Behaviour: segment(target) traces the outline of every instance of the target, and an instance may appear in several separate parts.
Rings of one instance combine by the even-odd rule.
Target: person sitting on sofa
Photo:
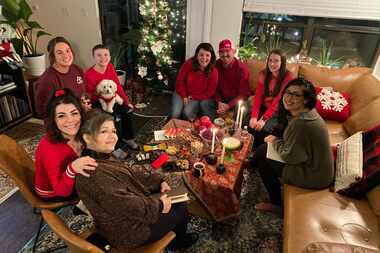
[[[113,114],[117,120],[120,118],[120,127],[118,127],[119,141],[119,147],[124,140],[129,149],[138,150],[138,146],[134,139],[134,131],[132,117],[132,112],[134,107],[130,102],[119,80],[115,69],[111,62],[110,49],[105,46],[100,44],[93,47],[92,52],[95,62],[93,66],[86,70],[85,75],[87,92],[90,94],[93,107],[101,107],[100,103],[97,100],[96,91],[96,87],[102,80],[107,79],[114,81],[117,86],[117,94],[124,100],[122,105],[115,103],[113,110],[114,110]]]
[[[270,203],[258,203],[255,208],[261,210],[274,211],[278,210],[281,205],[281,186],[279,177],[282,177],[283,183],[305,188],[314,189],[320,189],[328,187],[333,182],[334,172],[333,161],[327,127],[324,121],[315,109],[316,99],[316,94],[314,86],[308,81],[302,78],[298,78],[289,82],[282,94],[279,107],[279,123],[287,126],[281,138],[269,134],[265,139],[265,143],[258,148],[256,154],[256,165],[265,187],[269,193]],[[277,152],[284,162],[271,160],[266,157],[268,145],[273,145],[274,150]]]
[[[159,198],[152,197],[150,193],[159,192],[164,193],[171,188],[158,173],[153,173],[142,165],[135,165],[131,167],[120,160],[112,160],[111,154],[118,139],[112,115],[104,112],[99,109],[93,109],[87,113],[81,129],[82,140],[86,147],[81,154],[96,159],[98,166],[94,173],[90,173],[90,177],[78,176],[76,182],[76,189],[80,198],[84,203],[94,218],[96,228],[100,235],[107,239],[111,245],[117,248],[135,248],[158,240],[171,230],[176,233],[176,237],[169,245],[170,249],[188,248],[198,239],[198,235],[194,233],[187,233],[187,209],[185,203],[172,204],[170,199],[164,194]]]
[[[208,43],[200,43],[197,47],[194,56],[186,61],[182,66],[177,77],[175,91],[173,94],[171,116],[173,118],[181,118],[182,112],[187,120],[194,120],[198,115],[199,111],[213,120],[215,117],[215,103],[214,98],[217,86],[218,78],[218,74],[217,70],[214,66],[216,58],[212,45]]]
[[[216,61],[216,65],[218,72],[218,84],[215,99],[217,103],[217,114],[225,114],[230,110],[234,110],[234,108],[237,113],[237,105],[240,100],[246,102],[250,95],[250,91],[248,79],[249,79],[249,71],[247,67],[238,59],[234,55],[236,51],[232,41],[228,39],[224,39],[219,44],[219,54],[220,58]],[[247,107],[248,103],[245,103],[246,109],[247,109],[244,113],[244,115],[249,115],[249,108]]]
[[[266,68],[259,73],[259,80],[256,88],[254,102],[253,100],[251,111],[251,117],[249,125],[255,136],[255,148],[264,142],[263,140],[266,135],[271,134],[273,126],[277,121],[267,121],[274,116],[277,111],[282,92],[287,83],[294,78],[290,72],[286,68],[286,56],[280,49],[274,49],[269,53],[266,64]]]
[[[80,157],[82,146],[78,134],[83,116],[83,109],[79,100],[70,89],[65,88],[54,92],[48,102],[45,125],[47,129],[46,133],[39,142],[35,155],[35,191],[41,197],[47,199],[69,198],[77,196],[74,189],[76,175],[81,174],[88,177],[88,171],[94,170],[97,165],[96,160],[88,156]]]

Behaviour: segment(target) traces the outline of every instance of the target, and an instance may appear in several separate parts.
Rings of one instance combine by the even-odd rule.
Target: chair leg
[[[39,226],[36,237],[34,242],[33,247],[32,253],[35,253],[36,248],[38,240],[41,230],[43,223],[43,218],[44,217],[40,216],[40,221]]]

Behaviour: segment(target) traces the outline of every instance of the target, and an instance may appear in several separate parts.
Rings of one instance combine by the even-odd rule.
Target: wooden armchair
[[[31,204],[35,213],[40,215],[40,209],[55,209],[74,204],[79,201],[76,200],[68,201],[48,201],[39,197],[34,191],[34,177],[35,169],[33,160],[29,157],[24,148],[11,138],[6,135],[2,134],[0,136],[0,169],[12,178],[15,182],[26,201]],[[33,248],[34,253],[35,249],[43,222],[43,219],[41,215],[39,226]]]
[[[86,240],[94,231],[88,230],[79,235],[77,235],[71,231],[60,217],[55,213],[47,209],[42,209],[42,216],[46,222],[50,227],[57,235],[60,238],[65,242],[69,249],[69,252],[76,253],[104,253],[104,251]],[[162,252],[165,248],[176,236],[174,232],[171,231],[162,238],[160,240],[148,245],[139,248],[122,250],[118,249],[111,249],[111,253],[157,253]]]

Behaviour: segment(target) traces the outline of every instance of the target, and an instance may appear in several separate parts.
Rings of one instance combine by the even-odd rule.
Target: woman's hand
[[[84,156],[86,157],[81,157],[75,160],[71,163],[71,165],[75,172],[80,174],[86,177],[87,177],[91,176],[86,172],[95,170],[98,164],[97,165],[96,160],[88,156]]]
[[[130,103],[128,103],[127,106],[133,110],[134,109],[134,105]]]
[[[186,98],[183,98],[183,103],[185,107],[189,102],[190,100],[188,97],[184,97]]]
[[[172,203],[171,205],[171,199],[168,198],[166,194],[165,194],[161,196],[160,199],[162,201],[163,205],[162,213],[168,213],[170,211]]]
[[[266,122],[262,119],[259,119],[261,120],[257,121],[255,128],[255,130],[260,131],[261,131],[264,126]]]
[[[278,138],[276,136],[272,135],[269,135],[264,138],[264,142],[271,143],[275,142]]]
[[[226,113],[229,109],[229,105],[221,102],[218,102],[218,108],[217,112],[218,114],[222,114]]]
[[[250,127],[254,129],[256,128],[257,122],[257,118],[251,118],[249,124]]]
[[[167,184],[168,183],[164,181],[164,182],[161,183],[161,185],[160,192],[163,193],[171,190],[171,187]]]

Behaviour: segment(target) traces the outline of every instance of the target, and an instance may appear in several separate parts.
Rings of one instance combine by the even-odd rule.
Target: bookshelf
[[[4,132],[7,129],[18,124],[32,116],[32,113],[28,99],[27,93],[23,76],[23,72],[21,68],[14,68],[9,67],[7,63],[1,60],[0,65],[0,133]]]

